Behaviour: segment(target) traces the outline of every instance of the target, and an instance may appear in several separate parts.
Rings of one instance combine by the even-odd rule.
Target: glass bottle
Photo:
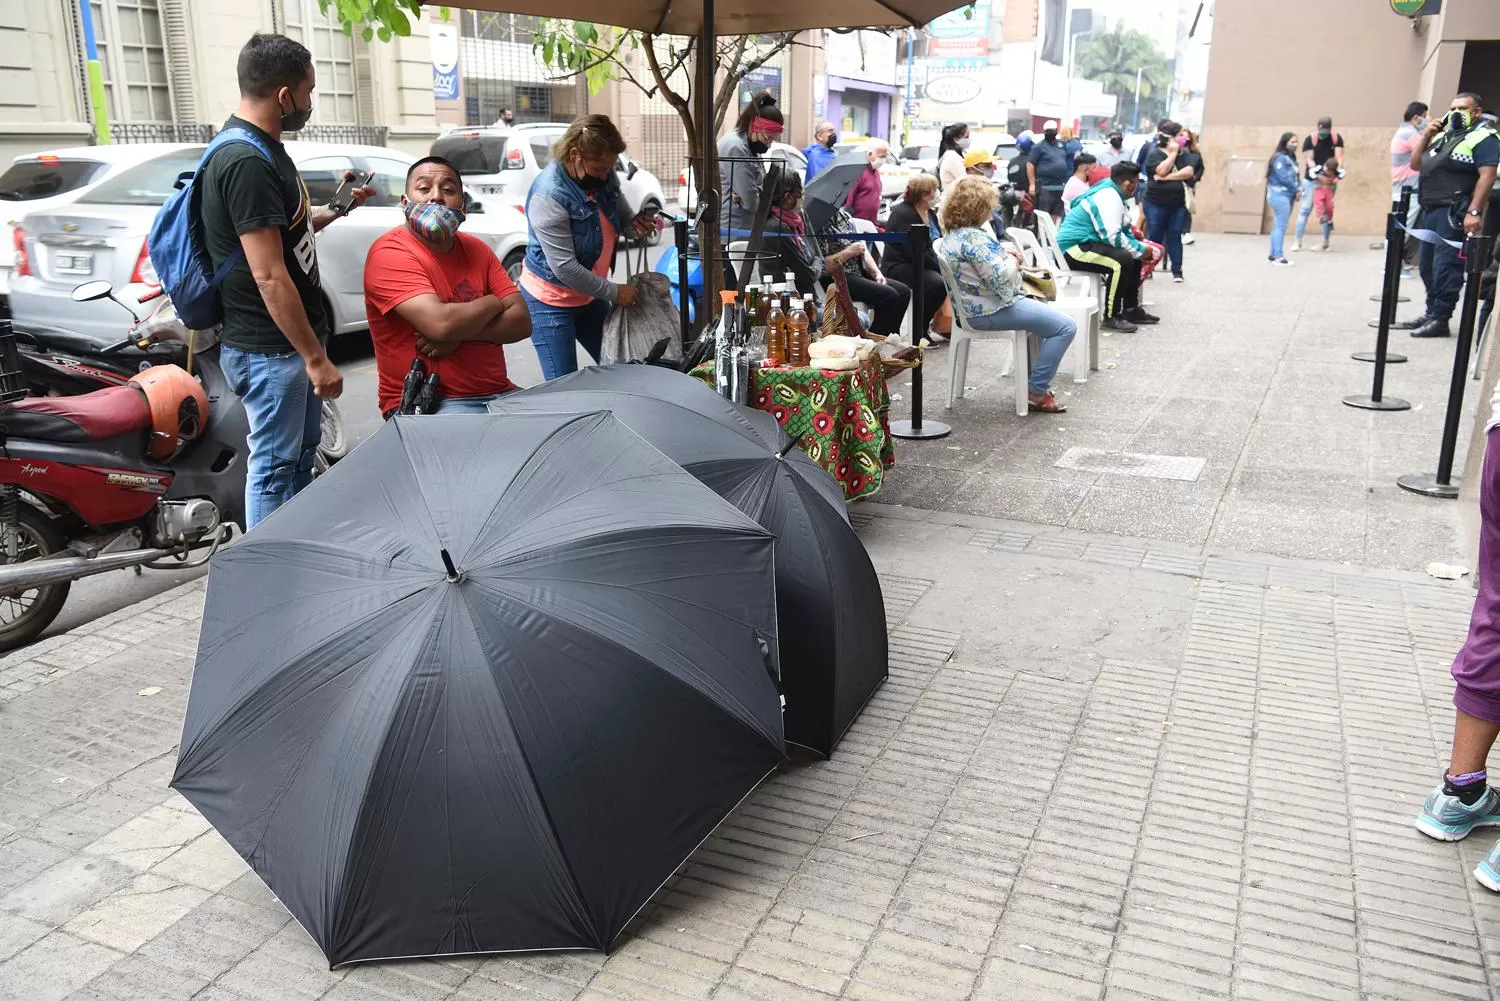
[[[787,314],[782,310],[780,296],[773,296],[770,301],[767,317],[768,345],[768,357],[774,365],[785,365],[790,363],[790,358],[788,337]]]
[[[744,320],[745,340],[749,365],[753,368],[761,365],[769,354],[768,331],[763,321],[763,311],[761,306],[763,295],[760,285],[750,285],[747,290]]]
[[[805,307],[805,300],[794,302],[792,311],[787,322],[788,329],[789,351],[794,366],[804,367],[810,364],[808,333],[810,322]]]
[[[724,398],[733,399],[733,352],[738,336],[739,309],[737,304],[738,292],[733,290],[723,290],[721,294],[721,312],[715,332],[715,390]]]

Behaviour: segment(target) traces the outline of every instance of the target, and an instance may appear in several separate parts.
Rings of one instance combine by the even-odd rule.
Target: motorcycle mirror
[[[88,302],[110,297],[112,292],[112,284],[102,279],[83,283],[75,287],[70,295],[74,302]]]

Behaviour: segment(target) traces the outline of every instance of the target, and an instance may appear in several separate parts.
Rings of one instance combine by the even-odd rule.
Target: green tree
[[[1141,117],[1155,120],[1165,113],[1173,76],[1168,60],[1154,39],[1144,33],[1118,25],[1113,30],[1095,35],[1082,43],[1077,50],[1077,69],[1081,77],[1101,83],[1105,92],[1116,97],[1118,103],[1115,121],[1135,127],[1140,123],[1132,121],[1135,107],[1137,74],[1140,73]]]
[[[411,23],[421,15],[421,0],[319,0],[320,11],[326,16],[330,16],[339,21],[346,34],[352,34],[355,28],[359,28],[366,42],[378,37],[381,41],[390,41],[393,36],[410,36]],[[448,8],[439,7],[439,20],[445,21],[449,18]]]

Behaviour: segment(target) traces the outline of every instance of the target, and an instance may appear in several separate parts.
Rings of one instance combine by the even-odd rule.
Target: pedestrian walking
[[[220,362],[229,387],[242,399],[249,423],[245,527],[249,530],[311,482],[315,455],[321,436],[322,397],[338,398],[344,379],[324,350],[330,327],[321,287],[314,234],[337,219],[341,213],[329,207],[314,208],[294,164],[281,142],[282,133],[299,131],[310,118],[316,78],[311,53],[300,43],[278,34],[254,34],[241,50],[236,67],[241,100],[223,128],[248,130],[270,154],[270,159],[249,143],[233,143],[214,150],[200,173],[202,235],[215,273],[229,266],[219,289],[223,310]],[[361,205],[374,191],[367,186],[354,190],[352,206]]]
[[[1056,220],[1061,218],[1063,207],[1062,192],[1071,173],[1065,146],[1058,138],[1058,122],[1049,119],[1044,125],[1042,138],[1034,143],[1028,155],[1028,186],[1037,212],[1048,212]]]
[[[1180,124],[1166,119],[1160,124],[1155,144],[1146,158],[1145,175],[1151,179],[1142,198],[1149,240],[1165,247],[1174,283],[1184,282],[1182,236],[1188,214],[1186,203],[1186,182],[1196,176],[1196,168],[1191,155],[1183,156],[1187,143]]]
[[[828,167],[837,155],[833,148],[838,140],[837,130],[830,122],[822,121],[817,123],[814,130],[814,142],[803,150],[807,162],[805,180],[810,181]]]
[[[588,115],[575,120],[552,148],[550,161],[531,185],[525,205],[529,235],[520,286],[531,321],[531,338],[546,380],[577,371],[577,347],[581,345],[596,362],[600,359],[604,323],[613,307],[633,307],[639,294],[633,285],[613,283],[609,278],[618,236],[628,228],[642,236],[655,224],[645,216],[628,222],[621,215],[619,175],[614,166],[627,147],[615,124],[605,115]]]
[[[1303,170],[1302,191],[1293,249],[1301,252],[1309,218],[1314,211],[1319,177],[1327,170],[1335,181],[1342,174],[1344,142],[1340,134],[1333,130],[1331,118],[1325,116],[1318,121],[1316,131],[1305,138],[1302,146]],[[1331,221],[1325,230],[1322,250],[1330,249]],[[1332,212],[1332,195],[1323,196],[1329,216]]]
[[[368,253],[364,273],[365,305],[377,365],[378,404],[383,416],[389,417],[402,403],[404,381],[419,357],[426,371],[438,375],[437,387],[442,397],[437,413],[484,413],[487,402],[516,387],[509,379],[503,345],[526,340],[532,331],[526,305],[491,247],[481,239],[458,231],[465,219],[463,182],[455,165],[439,156],[422,157],[408,170],[401,203],[406,223],[377,238]]]
[[[1289,266],[1293,263],[1284,256],[1284,240],[1293,205],[1300,191],[1300,180],[1296,157],[1298,152],[1297,135],[1292,132],[1284,132],[1267,163],[1267,201],[1272,210],[1273,216],[1268,259],[1273,265]]]
[[[1421,173],[1411,166],[1411,151],[1426,124],[1429,107],[1425,102],[1415,101],[1406,107],[1402,122],[1391,140],[1392,204],[1399,204],[1403,191],[1410,190],[1412,194],[1404,222],[1408,230],[1414,228],[1420,211],[1420,204],[1416,190]],[[1403,264],[1409,268],[1418,264],[1420,255],[1420,241],[1408,235],[1403,240]]]
[[[948,125],[942,131],[939,147],[939,158],[937,168],[940,188],[945,191],[965,176],[964,158],[970,148],[971,141],[967,124],[961,122]]]
[[[1413,144],[1410,165],[1419,171],[1420,214],[1417,225],[1423,240],[1420,256],[1420,269],[1427,295],[1425,321],[1410,332],[1412,337],[1449,337],[1449,322],[1463,290],[1464,277],[1460,251],[1465,236],[1482,233],[1485,211],[1492,194],[1500,161],[1500,133],[1481,117],[1482,107],[1480,96],[1467,92],[1456,95],[1446,115],[1429,121]]]

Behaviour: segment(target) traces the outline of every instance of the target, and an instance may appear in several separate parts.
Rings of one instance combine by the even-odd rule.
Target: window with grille
[[[318,0],[283,0],[282,7],[286,35],[302,43],[312,54],[316,78],[311,124],[370,124],[361,122],[354,38],[344,34],[339,25],[319,11]]]
[[[91,0],[91,10],[111,122],[128,123],[170,122],[174,120],[172,97],[158,0]]]
[[[585,111],[578,79],[555,80],[536,57],[532,49],[535,33],[543,18],[460,9],[458,16],[462,85],[466,103],[466,124],[476,126],[494,125],[504,108],[512,109],[515,123],[569,122]]]

